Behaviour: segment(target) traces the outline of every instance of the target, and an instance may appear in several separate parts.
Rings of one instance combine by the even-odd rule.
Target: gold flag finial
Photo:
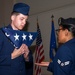
[[[54,18],[53,14],[51,17],[52,18]]]
[[[51,17],[53,21],[54,16],[52,15]]]

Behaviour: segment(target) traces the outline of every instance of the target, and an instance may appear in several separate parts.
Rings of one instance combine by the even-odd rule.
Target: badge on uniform
[[[28,32],[22,31],[14,30],[7,28],[2,28],[3,31],[9,40],[13,43],[14,47],[19,48],[23,43],[27,45],[28,46],[30,46],[33,42],[37,36],[37,32]]]
[[[62,61],[58,59],[58,61],[57,61],[60,66],[65,66],[70,64],[70,61],[62,62]]]

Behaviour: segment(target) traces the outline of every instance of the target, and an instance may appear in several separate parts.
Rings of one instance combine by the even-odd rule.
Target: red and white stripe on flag
[[[38,23],[37,24],[37,28],[38,36],[37,34],[36,44],[35,57],[35,62],[38,63],[42,62],[45,58],[44,53],[43,45],[42,41],[41,34]],[[35,75],[41,75],[41,67],[36,65],[35,66]]]

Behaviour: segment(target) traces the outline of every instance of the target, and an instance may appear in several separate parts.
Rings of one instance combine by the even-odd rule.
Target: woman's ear
[[[68,36],[68,31],[69,33],[68,29],[65,29],[65,36]]]

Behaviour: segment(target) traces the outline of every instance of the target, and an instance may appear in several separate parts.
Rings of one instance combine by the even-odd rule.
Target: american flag
[[[30,46],[33,42],[37,36],[37,32],[27,32],[23,31],[13,30],[9,28],[4,27],[3,29],[2,27],[2,30],[6,36],[10,41],[13,45],[14,47],[19,48],[23,43],[27,45],[28,46]]]
[[[38,20],[37,23],[37,33],[38,31],[36,42],[36,48],[35,52],[36,50],[35,55],[35,62],[38,63],[42,62],[44,59],[45,58],[44,53],[43,45],[42,41],[41,34],[38,23]],[[35,75],[41,75],[41,67],[36,65],[35,66]]]

